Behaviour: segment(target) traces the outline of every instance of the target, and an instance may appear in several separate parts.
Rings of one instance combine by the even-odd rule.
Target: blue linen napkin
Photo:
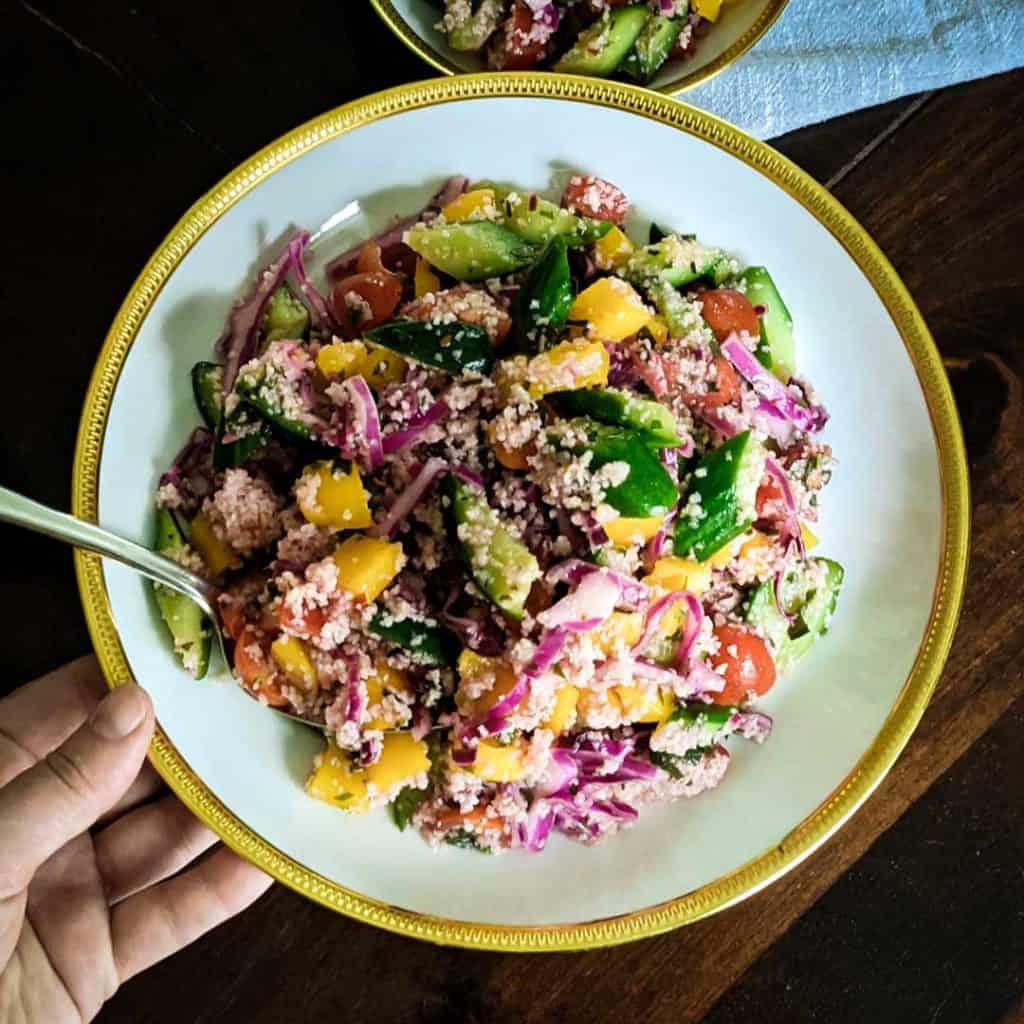
[[[750,52],[711,81],[679,96],[685,101],[724,117],[757,137],[768,138],[858,109],[904,96],[1002,72],[1024,64],[1024,0],[791,0],[776,24]]]

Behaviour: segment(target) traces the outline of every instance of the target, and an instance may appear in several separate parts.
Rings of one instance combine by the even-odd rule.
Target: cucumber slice
[[[538,342],[553,329],[557,331],[565,324],[573,302],[573,292],[565,238],[557,235],[549,244],[540,258],[527,274],[516,296],[512,309],[513,318],[521,334],[530,342]]]
[[[629,53],[623,61],[619,69],[624,75],[641,84],[649,83],[668,58],[686,23],[685,15],[681,17],[667,17],[652,13]]]
[[[459,322],[448,324],[414,320],[398,320],[365,332],[365,337],[373,344],[414,360],[456,375],[472,372],[486,375],[491,371],[494,361],[493,344],[487,331],[477,325]]]
[[[548,244],[555,236],[562,236],[570,248],[577,248],[601,239],[614,226],[609,222],[583,217],[535,195],[526,195],[516,192],[509,192],[503,196],[502,202],[507,227],[523,239],[536,245]]]
[[[154,596],[162,618],[171,634],[175,651],[186,670],[196,679],[202,679],[208,671],[212,641],[210,626],[198,606],[188,598],[159,584],[153,584]],[[167,509],[160,509],[157,515],[155,551],[168,555],[186,548],[186,542],[172,512]]]
[[[447,42],[452,49],[461,52],[476,52],[483,48],[489,38],[498,27],[505,12],[505,0],[480,0],[474,13],[468,13],[470,6],[465,0],[447,0],[445,8],[456,24],[447,32]]]
[[[370,623],[370,631],[374,634],[402,649],[418,661],[435,665],[454,664],[459,652],[459,645],[452,633],[439,627],[408,619],[385,624],[385,614],[378,612]]]
[[[405,239],[410,248],[432,265],[460,281],[476,281],[517,271],[535,261],[540,249],[505,226],[489,221],[471,221],[437,226],[416,226],[406,233]]]
[[[223,401],[222,390],[222,366],[209,362],[198,362],[192,367],[191,378],[193,393],[197,407],[206,425],[212,430],[216,430],[220,420]]]
[[[450,476],[447,484],[457,536],[465,559],[476,584],[501,611],[517,622],[523,618],[525,606],[531,587],[542,574],[536,558],[507,528],[496,511],[489,506],[485,494]]]
[[[607,489],[605,501],[624,517],[647,518],[667,514],[675,505],[678,499],[677,488],[659,459],[644,442],[641,435],[633,431],[602,426],[592,422],[588,432],[592,438],[591,449],[593,455],[590,467],[592,471],[612,462],[625,462],[630,471],[623,482]]]
[[[636,4],[605,11],[601,18],[581,33],[573,47],[555,64],[553,70],[557,72],[603,77],[608,77],[614,73],[630,51],[646,24],[650,11],[646,4]]]
[[[267,421],[287,435],[303,440],[311,440],[313,436],[312,428],[309,424],[286,415],[270,389],[262,387],[262,378],[239,376],[235,386],[236,393]]]
[[[754,306],[763,306],[766,311],[760,318],[762,344],[767,347],[770,360],[769,366],[775,375],[786,384],[794,374],[796,369],[795,342],[792,319],[767,270],[759,265],[745,269],[739,276],[746,286],[746,296]]]
[[[262,319],[263,344],[268,344],[276,340],[300,340],[306,337],[310,322],[309,312],[303,303],[295,297],[287,285],[283,283],[270,297]]]
[[[731,274],[731,262],[720,249],[704,246],[694,238],[670,234],[632,254],[626,264],[625,275],[632,283],[647,287],[653,281],[661,280],[676,288],[705,277],[715,285],[722,284]]]
[[[766,453],[762,445],[747,431],[732,438],[702,458],[691,477],[690,488],[683,502],[684,510],[678,521],[675,534],[675,553],[686,558],[691,551],[697,560],[705,561],[726,544],[747,531],[755,519],[756,494],[763,472]],[[688,514],[687,507],[692,507],[692,514]]]
[[[670,410],[659,402],[639,399],[626,392],[612,388],[599,389],[586,389],[559,393],[551,396],[551,400],[560,411],[570,416],[577,415],[587,416],[601,422],[630,429],[636,431],[646,445],[657,448],[676,447],[683,444],[683,439],[678,436],[676,421]]]
[[[270,429],[259,417],[258,413],[247,404],[241,403],[229,417],[221,419],[217,428],[213,453],[213,462],[216,469],[236,468],[244,464],[251,455],[269,443],[272,437]],[[227,436],[234,439],[226,441]]]
[[[685,297],[670,284],[662,279],[655,279],[646,283],[646,292],[668,327],[672,338],[685,338],[693,331],[701,328],[704,322],[693,301]]]

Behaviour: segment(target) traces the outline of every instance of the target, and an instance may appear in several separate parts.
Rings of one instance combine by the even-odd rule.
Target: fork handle
[[[216,621],[213,608],[217,593],[207,581],[164,556],[79,518],[60,512],[0,486],[0,520],[37,532],[125,564],[151,579],[187,596],[197,603],[204,612]]]

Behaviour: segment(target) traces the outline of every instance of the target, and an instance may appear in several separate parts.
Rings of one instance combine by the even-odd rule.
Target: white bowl
[[[592,850],[557,837],[541,855],[488,856],[447,848],[435,853],[413,833],[398,833],[385,814],[353,818],[303,795],[302,782],[320,742],[314,733],[265,711],[222,675],[197,684],[177,669],[146,583],[125,569],[79,554],[78,567],[85,610],[102,665],[112,683],[133,674],[153,696],[160,725],[152,761],[183,800],[225,840],[279,879],[328,906],[384,927],[431,940],[486,948],[565,949],[624,941],[685,923],[743,898],[794,865],[838,828],[881,780],[924,710],[953,637],[967,554],[967,482],[961,436],[946,377],[920,314],[885,258],[833,197],[785,159],[720,120],[644,90],[569,76],[516,74],[452,78],[404,86],[329,112],[264,149],[205,195],[172,230],[128,294],[103,348],[85,406],[75,464],[74,511],[142,542],[150,537],[152,496],[159,473],[196,420],[187,370],[209,352],[232,302],[291,227],[335,223],[315,247],[322,260],[399,212],[414,210],[450,172],[544,187],[571,169],[603,175],[626,189],[642,219],[670,224],[769,268],[796,321],[800,370],[816,383],[833,415],[826,434],[840,462],[825,498],[821,550],[848,568],[833,631],[763,703],[776,719],[776,731],[763,747],[738,742],[724,785],[708,795],[646,812],[637,827]]]
[[[708,80],[748,52],[762,37],[781,14],[789,0],[734,0],[722,7],[719,17],[708,29],[692,57],[685,60],[672,59],[663,66],[648,86],[655,90],[675,96]],[[395,34],[416,54],[436,69],[446,74],[476,73],[487,70],[486,58],[480,54],[454,51],[447,44],[444,35],[434,28],[441,16],[437,8],[426,0],[372,0],[374,7]]]

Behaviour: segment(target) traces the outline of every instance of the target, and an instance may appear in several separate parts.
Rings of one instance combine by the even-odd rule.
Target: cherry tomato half
[[[380,325],[392,316],[401,300],[403,288],[401,277],[387,270],[382,264],[380,247],[370,241],[362,248],[357,265],[357,273],[338,282],[332,290],[331,303],[335,316],[345,336],[350,338],[358,336],[361,332]]]
[[[500,70],[528,70],[535,67],[546,55],[546,39],[532,38],[535,20],[534,13],[527,4],[517,0],[510,16],[497,36],[491,55],[493,66]]]
[[[569,181],[562,199],[562,206],[586,217],[609,221],[619,225],[624,222],[629,204],[626,194],[615,185],[603,179],[588,175],[574,175]]]
[[[776,683],[776,669],[773,657],[765,641],[748,629],[731,625],[715,627],[714,634],[721,644],[719,652],[710,659],[715,668],[724,665],[725,688],[713,697],[716,704],[729,705],[741,703],[751,691],[760,697],[768,692]]]
[[[754,307],[743,293],[730,289],[717,289],[700,293],[699,300],[702,305],[702,316],[720,343],[724,342],[732,332],[745,332],[756,337],[760,331],[759,319]]]
[[[739,378],[736,371],[727,358],[719,356],[715,360],[716,372],[717,376],[715,389],[700,395],[697,401],[700,406],[707,409],[712,409],[733,403],[739,396]]]

